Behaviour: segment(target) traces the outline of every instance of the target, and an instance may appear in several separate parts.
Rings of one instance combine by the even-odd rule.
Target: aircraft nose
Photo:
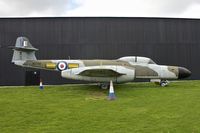
[[[191,75],[191,71],[190,71],[187,69],[183,67],[178,67],[179,74],[178,75],[178,79],[181,79],[189,77]]]

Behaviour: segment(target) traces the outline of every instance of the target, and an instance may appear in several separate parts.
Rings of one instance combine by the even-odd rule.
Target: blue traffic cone
[[[42,79],[40,79],[40,82],[39,87],[41,90],[44,89],[42,81]]]
[[[113,83],[114,82],[110,81],[110,85],[109,92],[108,100],[115,100],[116,98],[115,93],[114,95],[114,90]]]

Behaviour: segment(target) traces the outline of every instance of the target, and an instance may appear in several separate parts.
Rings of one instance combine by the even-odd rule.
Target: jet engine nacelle
[[[117,79],[116,83],[131,82],[135,79],[135,68],[134,70],[132,69],[131,69],[124,67],[119,66],[118,65],[117,70],[119,73],[123,73],[125,75],[118,76]]]
[[[111,80],[116,83],[130,82],[134,80],[135,76],[135,71],[134,69],[130,69],[126,67],[120,66],[107,65],[105,66],[96,66],[84,67],[69,69],[65,70],[61,72],[61,76],[65,78],[79,80],[89,81],[96,82],[110,82]],[[92,76],[93,72],[94,73],[97,72],[99,72],[95,74],[100,76]],[[90,74],[91,72],[91,76]],[[110,73],[110,77],[109,75]],[[99,70],[101,71],[98,71]],[[102,73],[104,74],[101,74]]]

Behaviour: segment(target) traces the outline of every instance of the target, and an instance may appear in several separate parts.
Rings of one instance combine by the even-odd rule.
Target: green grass
[[[163,88],[152,83],[134,83],[118,85],[115,86],[115,93],[118,98],[114,101],[107,101],[108,90],[101,90],[95,85],[75,85],[53,86],[45,86],[44,90],[40,90],[38,86],[30,87],[0,87],[0,133],[4,133],[8,132],[13,133],[20,132],[18,133],[50,132],[60,133],[65,132],[83,132],[87,133],[91,132],[110,133],[108,132],[121,133],[127,132],[162,133],[200,133],[200,81],[185,81],[181,82],[173,82],[167,87]]]

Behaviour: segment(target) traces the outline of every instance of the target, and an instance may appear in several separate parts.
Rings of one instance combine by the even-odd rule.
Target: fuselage
[[[95,60],[27,60],[18,64],[22,65],[21,66],[34,68],[50,70],[61,71],[61,76],[65,78],[71,79],[88,81],[95,82],[108,82],[111,80],[116,83],[130,82],[135,80],[136,79],[178,79],[186,77],[190,75],[190,71],[185,68],[174,66],[159,65],[154,63],[144,62],[137,62],[121,60],[103,60],[97,59]],[[87,74],[85,71],[88,70],[94,70],[92,69],[99,70],[110,70],[118,73],[122,75],[112,74],[109,75],[107,71],[105,72],[103,71],[96,73],[95,72]]]

